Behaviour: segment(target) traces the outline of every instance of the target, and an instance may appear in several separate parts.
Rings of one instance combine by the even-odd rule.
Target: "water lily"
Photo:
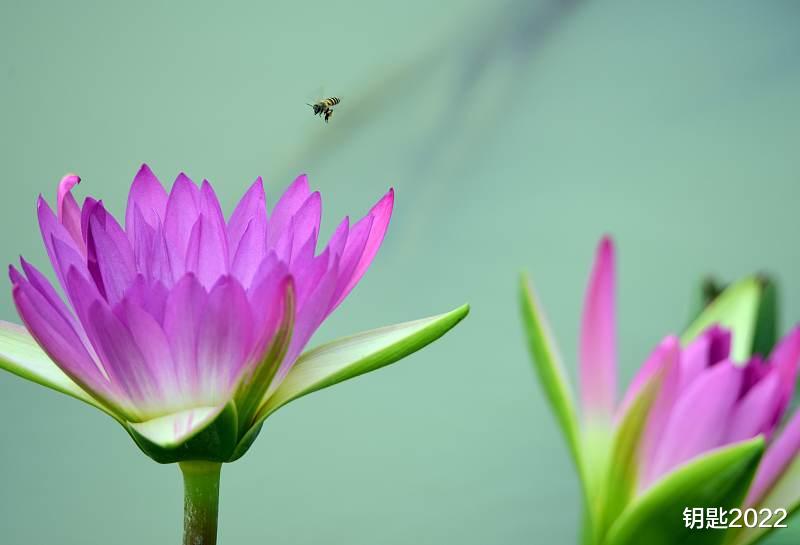
[[[443,335],[469,312],[466,306],[442,315],[365,332],[302,353],[314,332],[355,287],[376,255],[388,227],[394,200],[393,190],[384,195],[363,218],[351,225],[347,217],[338,225],[323,250],[317,251],[322,207],[320,193],[311,191],[304,175],[294,181],[268,215],[262,180],[257,178],[226,220],[212,186],[205,180],[200,187],[181,173],[168,193],[146,164],[135,175],[122,225],[97,200],[87,197],[80,207],[71,192],[80,179],[67,174],[59,183],[55,211],[40,196],[36,209],[43,239],[66,302],[36,267],[21,259],[20,268],[10,267],[14,301],[25,327],[0,322],[0,367],[95,406],[120,423],[148,456],[161,463],[178,462],[183,472],[186,498],[184,543],[215,544],[220,466],[240,458],[252,444],[266,418],[287,403],[304,395],[399,360]]]
[[[795,328],[776,344],[769,357],[751,356],[762,285],[756,278],[749,278],[727,288],[700,315],[681,337],[670,335],[663,339],[647,358],[621,399],[617,395],[614,245],[608,237],[601,240],[588,286],[581,325],[579,353],[580,404],[577,408],[543,312],[529,282],[523,278],[521,299],[526,331],[538,375],[565,436],[580,477],[586,503],[583,537],[586,544],[604,545],[726,543],[746,545],[766,535],[767,527],[737,531],[686,529],[682,514],[685,508],[784,508],[791,512],[800,506],[800,457],[800,411],[785,421],[800,362],[800,327]]]

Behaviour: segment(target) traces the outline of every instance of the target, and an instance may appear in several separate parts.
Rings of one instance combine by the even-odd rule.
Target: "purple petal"
[[[231,273],[245,286],[250,286],[258,268],[265,256],[265,237],[266,233],[259,228],[256,221],[251,221],[245,230],[237,246],[231,265]]]
[[[140,274],[136,278],[129,289],[125,293],[124,299],[129,301],[144,310],[154,318],[158,324],[163,324],[166,304],[169,293],[168,289],[160,281],[148,281],[144,276]]]
[[[20,263],[27,279],[33,288],[37,290],[58,313],[76,330],[78,326],[77,321],[53,287],[47,278],[37,269],[23,258],[20,258]],[[13,284],[18,284],[17,280],[12,279]]]
[[[374,219],[372,216],[368,215],[357,222],[350,231],[347,237],[346,243],[342,253],[339,265],[339,278],[337,284],[334,307],[338,306],[349,293],[350,283],[358,266],[367,244]]]
[[[89,354],[72,326],[44,297],[25,280],[21,280],[13,289],[13,298],[20,316],[28,329],[39,344],[56,364],[74,381],[88,392],[114,406],[119,402],[113,388],[108,383],[95,362]]]
[[[313,192],[291,220],[291,227],[293,234],[293,252],[290,261],[295,258],[300,249],[307,247],[307,243],[313,241],[313,245],[310,247],[312,256],[316,247],[318,233],[320,226],[322,209],[321,206],[321,198],[319,192]]]
[[[724,444],[731,443],[752,438],[759,434],[771,432],[774,425],[777,401],[776,393],[780,390],[779,377],[777,373],[772,373],[767,377],[757,383],[737,404],[730,419],[725,436]]]
[[[84,200],[83,206],[81,210],[81,231],[83,242],[84,248],[88,239],[89,224],[89,220],[97,206],[102,206],[102,203],[90,197],[86,197]]]
[[[134,255],[127,238],[121,228],[111,216],[106,214],[101,207],[97,207],[94,215],[90,218],[88,246],[89,259],[97,264],[97,269],[100,279],[97,284],[103,286],[103,291],[109,303],[113,305],[120,301],[136,276],[136,268]]]
[[[164,313],[164,330],[170,343],[173,360],[180,383],[185,385],[190,391],[196,392],[198,383],[197,354],[196,349],[199,325],[206,305],[207,294],[195,276],[191,274],[187,274],[177,282],[168,295]]]
[[[249,254],[258,250],[259,258],[263,256],[266,246],[267,223],[266,199],[261,177],[259,177],[248,190],[237,205],[228,223],[227,229],[229,246],[232,257],[240,253],[239,246],[249,231],[249,247],[242,252]]]
[[[152,413],[158,413],[161,409],[159,401],[163,397],[156,376],[127,328],[108,307],[105,302],[98,300],[90,304],[88,308],[89,322],[86,326],[95,342],[95,348],[111,378],[112,383],[117,385],[127,396],[136,407],[136,418],[145,419]]]
[[[81,231],[81,213],[80,208],[70,190],[77,184],[80,183],[80,177],[75,174],[70,173],[63,177],[59,183],[57,197],[57,207],[58,219],[62,224],[75,242],[78,247],[82,249],[83,245]]]
[[[64,217],[64,202],[66,197],[71,195],[70,193],[72,188],[76,185],[80,183],[81,179],[77,174],[69,173],[60,180],[58,185],[57,196],[57,205],[58,217],[61,221]]]
[[[285,357],[276,375],[273,389],[278,386],[298,357],[313,334],[332,310],[338,275],[338,262],[335,263],[317,285],[315,289],[302,306],[298,305],[295,315],[295,323],[290,344]]]
[[[614,248],[612,240],[607,237],[602,239],[599,245],[585,301],[581,330],[580,355],[580,383],[584,415],[591,418],[608,419],[613,413],[615,400],[616,382],[615,265]]]
[[[300,252],[300,258],[294,261],[292,268],[295,284],[297,303],[298,308],[302,307],[320,282],[329,270],[332,263],[330,256],[330,250],[326,249],[323,253],[315,257],[312,249],[307,248],[315,243],[309,239],[306,249]],[[335,259],[334,262],[338,263],[338,259]],[[338,283],[339,279],[334,280]],[[334,285],[334,292],[336,288]]]
[[[77,262],[85,262],[82,250],[77,245],[66,229],[59,221],[46,201],[40,196],[37,202],[37,212],[40,229],[44,244],[59,281],[65,287],[65,274],[66,270],[61,268],[56,254],[54,241],[58,241],[64,246],[70,249],[78,257]]]
[[[153,382],[157,385],[159,411],[167,411],[183,407],[192,401],[185,393],[184,389],[180,383],[172,357],[170,346],[165,333],[161,326],[149,312],[140,306],[133,299],[127,298],[115,309],[115,314],[119,317],[130,332],[133,341],[141,353]]]
[[[194,273],[203,286],[208,289],[212,288],[219,278],[227,272],[226,262],[227,256],[226,250],[220,243],[220,239],[211,222],[205,215],[201,215],[192,230],[186,256],[185,269],[187,273]]]
[[[707,451],[723,445],[725,429],[738,395],[742,379],[742,369],[728,360],[712,367],[695,380],[680,396],[675,404],[664,431],[656,454],[652,472],[653,477],[657,478],[679,465]]]
[[[199,395],[201,400],[223,402],[226,395],[230,395],[235,381],[243,370],[252,347],[253,338],[251,309],[244,289],[232,276],[222,277],[209,294],[199,325],[197,340],[197,363],[200,390]]]
[[[130,238],[131,244],[134,244],[137,237],[137,231],[140,227],[149,226],[152,230],[158,225],[163,223],[166,215],[167,195],[163,186],[147,165],[143,164],[134,179],[130,189],[126,210],[125,227]],[[135,213],[138,208],[139,216]]]
[[[270,275],[248,294],[251,308],[254,309],[253,318],[255,340],[254,345],[254,361],[258,362],[262,360],[264,351],[267,350],[282,320],[286,294],[293,290],[293,279],[283,264],[278,264]]]
[[[174,283],[168,250],[161,222],[157,222],[154,226],[150,226],[144,219],[140,210],[136,207],[134,211],[134,216],[137,227],[132,241],[137,270],[145,275],[148,280],[159,281],[165,285],[170,286]]]
[[[711,366],[729,357],[731,342],[731,335],[729,331],[713,325],[704,332],[684,349],[681,359],[681,380],[680,389],[684,389],[704,371]]]
[[[82,306],[82,298],[86,294],[79,294],[72,291],[68,277],[70,271],[73,270],[85,280],[85,282],[91,284],[92,295],[98,297],[102,297],[102,293],[94,282],[93,276],[88,269],[83,257],[77,253],[73,246],[66,244],[59,239],[54,238],[52,242],[55,259],[54,267],[57,275],[62,281],[62,286],[81,323],[85,323],[86,316],[82,315],[79,310]]]
[[[680,343],[677,337],[673,336],[669,336],[662,340],[659,344],[652,352],[635,376],[626,392],[624,397],[617,410],[617,421],[621,420],[644,386],[659,372],[666,372],[666,370],[676,365],[679,360],[680,352]]]
[[[184,265],[191,232],[198,219],[200,212],[200,190],[185,174],[180,174],[174,184],[167,203],[164,225],[164,230],[170,257],[171,269],[175,278],[180,278],[185,272]]]
[[[751,506],[757,504],[780,477],[783,472],[794,459],[800,451],[800,410],[797,410],[775,441],[767,449],[762,459],[744,505]]]
[[[798,369],[800,362],[800,327],[795,327],[791,332],[784,336],[772,352],[769,359],[769,367],[774,367],[780,378],[779,382],[780,386],[777,394],[776,421],[780,420],[789,404],[794,393],[797,381]]]
[[[384,237],[389,225],[393,209],[394,199],[394,190],[390,189],[373,207],[368,214],[372,219],[368,237],[363,251],[358,262],[343,291],[337,297],[334,307],[338,306],[341,302],[350,292],[360,280],[372,262],[383,241]]]
[[[345,217],[337,227],[327,245],[326,248],[330,250],[330,255],[333,257],[338,257],[342,256],[348,238],[349,230],[349,217]]]
[[[274,248],[283,236],[285,232],[289,230],[292,218],[297,212],[310,195],[310,191],[306,175],[301,175],[290,185],[281,197],[275,207],[269,219],[267,243],[269,248]]]

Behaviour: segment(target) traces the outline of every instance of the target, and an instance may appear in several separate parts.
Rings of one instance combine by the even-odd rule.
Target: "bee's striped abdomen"
[[[321,100],[312,105],[313,111],[315,115],[323,115],[326,122],[329,120],[333,112],[333,107],[341,102],[340,98],[336,97],[332,97]]]

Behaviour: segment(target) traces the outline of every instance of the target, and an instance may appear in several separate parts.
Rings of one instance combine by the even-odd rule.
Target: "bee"
[[[337,97],[331,97],[319,101],[314,104],[306,104],[311,107],[312,107],[314,115],[322,115],[327,124],[333,113],[333,107],[341,102],[341,99]]]

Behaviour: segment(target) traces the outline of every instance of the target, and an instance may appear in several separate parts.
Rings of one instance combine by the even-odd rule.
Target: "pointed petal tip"
[[[616,330],[616,281],[614,247],[610,237],[606,236],[599,242],[585,298],[581,326],[579,351],[581,396],[584,410],[587,415],[611,416],[616,399],[617,363]]]
[[[308,177],[306,173],[300,173],[293,182],[290,187],[299,186],[305,186],[308,190],[309,186]]]
[[[615,245],[613,237],[608,234],[604,234],[598,243],[597,248],[597,254],[605,259],[614,259],[615,255]]]
[[[14,290],[23,279],[22,274],[17,270],[15,266],[10,264],[8,267],[8,272],[10,280],[12,282],[12,286]]]

